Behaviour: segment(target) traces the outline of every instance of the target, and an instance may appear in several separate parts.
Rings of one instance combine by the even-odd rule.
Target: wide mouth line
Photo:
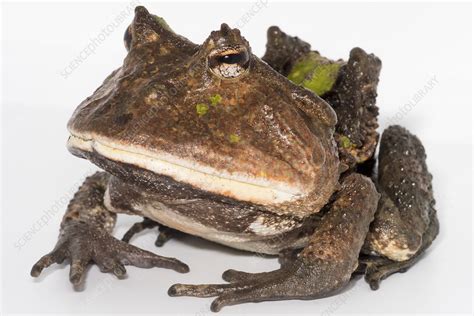
[[[252,190],[254,190],[277,196],[276,200],[281,200],[280,202],[296,199],[303,194],[299,189],[292,187],[280,188],[285,184],[274,181],[273,183],[269,180],[262,177],[252,177],[257,181],[244,181],[247,179],[252,180],[248,175],[240,174],[228,174],[225,178],[225,172],[218,173],[212,167],[194,168],[188,164],[181,164],[171,161],[165,157],[158,157],[142,152],[132,151],[128,148],[121,146],[114,146],[104,141],[91,138],[87,138],[71,133],[68,142],[68,147],[70,147],[86,151],[95,152],[107,158],[121,161],[125,163],[130,163],[138,166],[150,171],[155,172],[154,168],[146,168],[147,165],[153,166],[160,165],[168,166],[166,170],[170,173],[177,173],[182,172],[191,174],[198,177],[202,176],[205,180],[197,180],[197,182],[203,181],[205,182],[214,180],[226,183],[231,186],[237,186],[250,191],[246,194],[252,195]],[[186,179],[174,179],[187,183]],[[171,175],[165,172],[164,175]],[[224,185],[222,189],[226,189]]]

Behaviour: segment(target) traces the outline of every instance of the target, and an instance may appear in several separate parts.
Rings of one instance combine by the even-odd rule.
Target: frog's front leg
[[[359,254],[375,212],[379,196],[372,181],[368,178],[359,174],[353,174],[348,176],[343,180],[341,189],[336,193],[335,200],[330,209],[323,217],[320,224],[311,237],[309,244],[297,255],[296,260],[284,263],[279,270],[261,273],[248,273],[231,270],[224,272],[223,278],[231,282],[226,284],[189,285],[181,284],[175,284],[169,290],[170,296],[192,296],[205,297],[218,296],[211,305],[212,311],[219,311],[223,306],[249,302],[289,299],[313,299],[328,296],[345,286],[350,279],[352,273],[357,267]]]
[[[58,241],[54,249],[49,253],[41,258],[32,268],[31,275],[35,277],[39,276],[42,270],[54,263],[61,263],[68,258],[71,264],[69,279],[75,285],[80,284],[83,280],[87,265],[92,262],[98,265],[102,272],[113,272],[118,278],[126,274],[125,265],[132,265],[144,268],[161,267],[170,268],[180,272],[187,272],[189,269],[187,265],[173,258],[162,257],[148,251],[143,250],[115,238],[110,234],[115,224],[116,214],[109,211],[104,205],[104,194],[110,176],[104,172],[99,172],[87,178],[71,201],[63,218]]]

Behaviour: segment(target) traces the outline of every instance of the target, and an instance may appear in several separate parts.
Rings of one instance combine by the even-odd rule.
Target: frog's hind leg
[[[135,223],[124,235],[121,240],[128,243],[135,234],[137,234],[146,229],[150,229],[158,227],[158,234],[155,243],[156,246],[159,247],[163,246],[167,241],[176,236],[182,233],[178,231],[147,218],[144,218],[142,222]]]
[[[381,280],[396,272],[404,272],[416,263],[438,234],[439,225],[435,209],[431,183],[432,177],[428,171],[425,161],[426,157],[424,149],[420,141],[405,129],[398,126],[391,126],[383,133],[379,155],[378,178],[378,189],[381,193],[377,212],[373,221],[363,249],[363,254],[360,259],[359,271],[365,273],[365,278],[373,290],[378,288]]]
[[[379,196],[371,179],[359,174],[351,174],[343,179],[340,190],[335,194],[334,201],[309,239],[309,244],[300,252],[286,253],[281,268],[273,271],[260,273],[249,273],[233,270],[227,270],[223,275],[224,280],[230,282],[223,284],[203,284],[199,285],[181,284],[175,284],[169,290],[169,296],[188,296],[207,297],[218,296],[211,305],[211,310],[218,311],[224,306],[259,301],[291,299],[314,299],[329,296],[341,289],[348,283],[354,271],[357,267],[359,254],[375,212]]]

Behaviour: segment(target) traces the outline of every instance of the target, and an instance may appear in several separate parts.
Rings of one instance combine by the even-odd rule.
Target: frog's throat
[[[204,190],[239,200],[265,205],[276,204],[297,200],[309,194],[301,188],[262,177],[257,177],[242,173],[231,173],[200,164],[194,161],[187,160],[166,153],[150,152],[141,148],[126,146],[102,139],[98,140],[71,135],[68,140],[68,149],[72,152],[78,151],[93,152],[113,161],[129,164],[162,175],[171,176],[175,181],[186,183]]]

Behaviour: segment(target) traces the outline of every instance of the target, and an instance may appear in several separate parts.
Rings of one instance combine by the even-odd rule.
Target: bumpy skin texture
[[[338,118],[338,123],[336,129],[336,138],[339,144],[340,160],[350,167],[367,160],[373,156],[377,145],[378,137],[376,130],[378,126],[377,121],[378,109],[375,104],[377,94],[376,92],[381,65],[380,60],[372,54],[368,54],[360,48],[355,48],[351,50],[348,62],[342,66],[339,72],[338,78],[333,89],[324,95],[324,99],[332,106],[336,113]],[[343,137],[347,138],[349,142],[345,141]]]
[[[335,111],[338,119],[335,136],[339,146],[339,152],[341,161],[348,169],[367,160],[373,156],[378,142],[377,123],[378,109],[376,105],[376,91],[382,62],[372,54],[368,54],[360,48],[353,48],[350,53],[349,60],[341,66],[332,89],[320,96],[328,102]],[[290,36],[276,27],[271,27],[268,32],[267,49],[263,58],[270,66],[283,75],[287,76],[297,61],[303,58],[311,52],[310,45],[298,38]]]
[[[380,60],[372,54],[368,54],[359,48],[351,50],[349,59],[339,70],[338,77],[332,89],[322,96],[334,109],[338,116],[336,131],[341,159],[346,166],[374,177],[378,182],[378,189],[381,194],[377,212],[366,240],[361,259],[360,272],[365,273],[367,281],[373,289],[377,289],[381,280],[396,272],[403,272],[416,263],[438,234],[439,225],[434,208],[434,201],[431,184],[432,177],[427,168],[425,151],[420,141],[401,126],[392,126],[385,130],[382,138],[379,155],[378,174],[373,175],[373,168],[375,164],[374,154],[378,139],[377,126],[378,109],[375,104],[377,84],[381,66]],[[267,61],[274,69],[287,76],[292,67],[283,69],[281,61],[290,60],[292,65],[309,53],[309,45],[300,39],[290,36],[278,29],[278,32],[268,32],[267,55],[271,57]],[[287,54],[293,50],[302,52],[293,61]],[[284,49],[279,47],[279,43],[288,43]]]
[[[364,255],[361,259],[361,266],[365,268],[366,279],[373,289],[377,289],[381,280],[396,272],[404,272],[419,260],[424,251],[429,247],[438,234],[439,229],[431,183],[432,177],[427,168],[425,151],[419,139],[400,126],[391,126],[383,132],[379,156],[378,179],[378,189],[382,194],[375,217],[365,243],[363,253],[377,253],[385,258],[371,258]]]
[[[322,97],[330,102],[339,117],[338,123],[329,105],[310,91],[294,85],[250,53],[250,48],[239,32],[224,25],[199,46],[172,32],[163,21],[138,6],[134,21],[126,33],[125,40],[128,53],[123,66],[110,75],[96,92],[79,106],[68,124],[72,135],[93,142],[107,141],[125,150],[122,156],[139,149],[152,156],[161,151],[216,167],[221,173],[236,171],[293,184],[310,185],[312,193],[299,200],[275,205],[263,205],[240,199],[227,192],[220,194],[148,169],[145,164],[134,164],[108,158],[92,146],[76,141],[69,148],[73,154],[87,159],[107,171],[97,173],[87,179],[71,201],[64,217],[57,246],[33,266],[31,274],[37,276],[52,263],[71,260],[70,281],[76,285],[82,284],[87,264],[96,263],[103,272],[111,272],[121,278],[126,272],[124,266],[128,264],[146,268],[161,267],[187,273],[188,267],[178,260],[159,256],[128,244],[134,234],[148,228],[160,227],[161,232],[155,245],[160,246],[179,230],[242,249],[269,254],[280,254],[281,269],[257,274],[228,269],[222,275],[227,284],[175,285],[168,290],[171,296],[217,296],[210,308],[216,312],[226,305],[278,299],[312,299],[331,295],[345,286],[354,272],[363,273],[371,288],[377,289],[381,280],[396,272],[403,272],[417,262],[436,237],[439,229],[425,153],[420,141],[403,128],[394,125],[384,132],[381,143],[377,188],[370,178],[357,173],[363,163],[372,162],[378,138],[375,101],[380,64],[378,58],[357,48],[352,50],[347,63],[341,62],[335,83]],[[273,27],[268,31],[269,41],[264,60],[281,74],[287,75],[298,60],[311,53],[310,45]],[[114,212],[145,216],[144,221],[133,226],[120,241],[111,236],[116,217]],[[227,56],[211,59],[217,51],[246,52],[230,63],[222,62]],[[231,76],[233,80],[222,80],[216,72]],[[212,102],[211,107],[196,106],[196,102]],[[240,62],[241,68],[228,66]],[[245,249],[242,240],[252,246]],[[172,87],[180,87],[170,95]]]
[[[83,281],[87,266],[92,262],[98,265],[102,272],[111,272],[118,277],[126,275],[125,265],[132,265],[144,268],[160,267],[173,269],[179,272],[186,272],[190,270],[187,265],[173,258],[162,257],[115,239],[110,233],[115,224],[116,214],[112,213],[105,208],[103,201],[106,186],[110,175],[104,172],[99,172],[86,179],[84,183],[71,201],[61,224],[60,236],[54,249],[48,254],[42,257],[32,268],[31,275],[35,277],[39,276],[43,269],[54,263],[61,263],[68,258],[71,265],[69,279],[75,285],[80,285]]]
[[[283,32],[276,26],[271,26],[267,32],[267,42],[265,55],[261,59],[269,64],[273,69],[285,76],[287,76],[298,59],[308,54],[311,50],[311,46],[297,37],[292,37]]]
[[[393,260],[402,261],[409,259],[421,247],[423,236],[430,224],[431,215],[435,213],[434,206],[435,201],[433,196],[431,184],[432,177],[428,170],[425,162],[426,156],[424,149],[419,139],[412,135],[405,129],[399,126],[391,126],[383,132],[379,156],[378,179],[378,187],[383,194],[379,204],[379,210],[373,224],[376,228],[371,231],[367,238],[367,242],[371,249]]]
[[[230,283],[226,284],[187,285],[183,284],[173,285],[169,290],[170,296],[190,296],[207,297],[218,296],[211,305],[211,311],[219,311],[223,306],[249,302],[254,302],[279,299],[312,299],[327,296],[344,286],[349,281],[353,271],[357,268],[359,252],[363,244],[375,212],[379,196],[371,180],[361,175],[353,174],[342,180],[342,187],[336,195],[335,200],[327,214],[322,219],[311,238],[309,243],[296,259],[285,264],[279,269],[271,272],[257,273],[248,273],[232,270],[224,271],[223,278]]]

